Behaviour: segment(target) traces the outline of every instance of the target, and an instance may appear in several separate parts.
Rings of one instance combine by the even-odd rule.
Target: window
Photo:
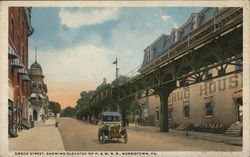
[[[26,65],[25,62],[25,58],[26,58],[24,54],[24,47],[22,45],[21,52],[21,57],[23,61],[24,67]]]
[[[192,19],[191,24],[192,30],[196,29],[198,26],[197,17],[195,15]]]
[[[42,84],[40,83],[38,83],[38,88],[42,89],[40,88],[42,88]]]
[[[171,119],[172,119],[173,107],[173,105],[171,104],[169,104],[168,109],[168,118]]]
[[[152,58],[151,59],[151,55],[150,51],[147,52],[148,56],[148,60],[149,62]]]
[[[173,43],[177,42],[178,41],[177,36],[177,31],[174,31],[173,34]]]
[[[243,65],[242,59],[239,59],[235,61],[236,66],[235,64],[235,70],[242,70],[244,68],[242,67]]]
[[[224,68],[222,68],[218,70],[218,74],[219,76],[223,76],[226,72],[226,69]]]
[[[159,111],[156,111],[156,120],[160,120],[160,115]]]
[[[205,79],[211,79],[212,77],[212,69],[209,69],[205,71]]]
[[[18,22],[20,25],[20,20],[21,8],[18,8]]]
[[[33,82],[32,80],[32,85],[30,85],[34,88],[36,88],[36,82]]]
[[[11,20],[10,29],[10,35],[13,42],[14,40],[14,22],[15,21]]]
[[[180,81],[180,87],[185,87],[189,85],[189,83],[186,78],[182,78]]]
[[[18,34],[17,47],[18,53],[21,55],[20,52],[21,54],[20,49],[20,36]],[[21,57],[22,57],[23,56],[21,56]]]
[[[206,98],[205,99],[205,116],[212,116],[213,114],[213,104],[212,97],[208,97]]]
[[[148,58],[148,62],[149,61],[153,59],[153,53],[154,49],[152,47],[148,49],[147,53],[148,57],[147,55]]]
[[[22,29],[23,38],[25,36],[24,32],[25,34],[25,29],[24,22],[23,20],[23,26],[22,24],[23,27],[23,31]]]
[[[148,116],[148,109],[146,105],[143,109],[143,118],[149,117]]]
[[[184,102],[183,111],[184,118],[189,118],[189,110],[190,112],[189,105],[189,101],[185,101],[187,102]]]

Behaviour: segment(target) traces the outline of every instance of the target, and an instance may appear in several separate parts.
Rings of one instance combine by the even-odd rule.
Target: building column
[[[175,88],[173,87],[174,88],[164,87],[158,87],[160,88],[156,88],[155,90],[158,94],[160,98],[160,102],[161,106],[160,111],[160,132],[169,132],[169,125],[168,108],[168,98],[171,93]]]

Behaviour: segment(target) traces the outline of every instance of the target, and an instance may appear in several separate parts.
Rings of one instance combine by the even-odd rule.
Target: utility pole
[[[117,57],[116,55],[116,60],[112,63],[116,65],[116,80],[118,78],[119,74],[118,61]]]
[[[116,73],[115,71],[116,75],[116,80],[118,78],[118,74],[119,70],[118,65],[118,60],[116,55],[116,58],[114,62],[112,63],[116,65]],[[117,104],[117,112],[119,112],[120,111],[119,106],[119,104]]]

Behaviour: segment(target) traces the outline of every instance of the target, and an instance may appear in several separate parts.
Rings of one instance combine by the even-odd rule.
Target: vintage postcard
[[[230,1],[87,1],[36,1],[24,2],[6,1],[0,2],[1,61],[0,134],[0,156],[113,156],[245,156],[249,156],[249,26],[249,1],[235,1]]]

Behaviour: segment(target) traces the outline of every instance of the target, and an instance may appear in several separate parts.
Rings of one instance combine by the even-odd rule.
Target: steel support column
[[[160,132],[169,132],[169,125],[168,108],[168,98],[171,93],[175,88],[176,90],[176,84],[174,85],[163,87],[156,88],[155,90],[158,94],[160,98],[161,107],[160,118]]]

